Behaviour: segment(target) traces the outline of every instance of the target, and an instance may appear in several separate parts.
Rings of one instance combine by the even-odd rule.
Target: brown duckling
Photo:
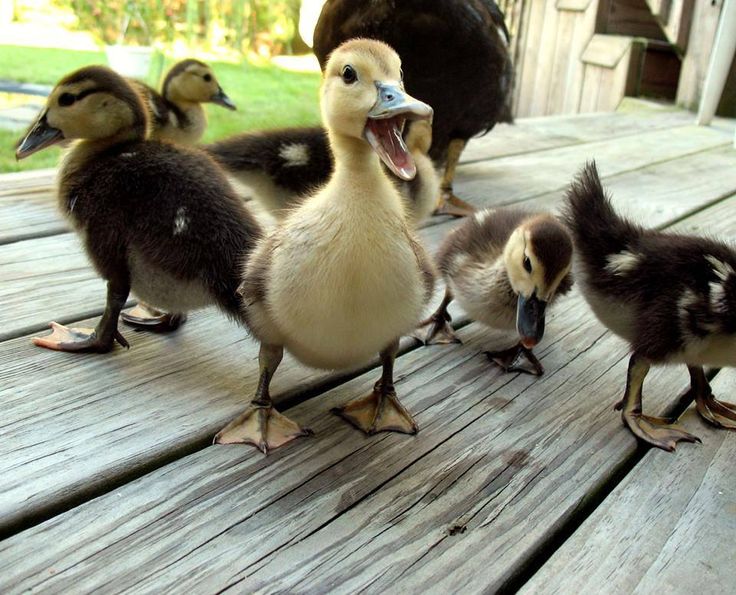
[[[459,342],[449,324],[451,319],[446,307],[456,298],[470,318],[497,329],[518,331],[520,339],[518,345],[504,351],[486,352],[489,358],[508,371],[520,371],[540,375],[545,371],[531,349],[544,337],[546,306],[571,289],[572,239],[562,223],[550,214],[527,211],[519,208],[508,207],[478,211],[449,233],[438,253],[437,260],[447,286],[444,299],[436,312],[420,326],[428,330],[421,338],[426,344]]]
[[[244,268],[242,291],[249,326],[262,343],[260,356],[261,378],[256,397],[246,411],[218,434],[216,441],[253,443],[267,449],[291,439],[292,429],[285,435],[279,429],[284,418],[273,410],[268,385],[281,359],[284,347],[305,365],[326,369],[351,369],[366,363],[378,352],[384,369],[372,392],[334,411],[369,435],[383,430],[415,434],[418,426],[397,398],[393,383],[393,367],[401,336],[416,326],[433,290],[432,264],[411,230],[399,193],[379,164],[382,160],[398,177],[409,181],[416,173],[414,161],[400,137],[406,119],[431,119],[431,108],[407,95],[402,88],[399,56],[388,46],[375,40],[351,40],[334,51],[324,72],[321,93],[321,110],[335,162],[335,171],[327,184],[292,210],[268,237],[261,240]],[[279,420],[275,428],[270,420]]]
[[[203,148],[236,179],[253,190],[258,201],[274,217],[281,219],[293,208],[326,183],[333,172],[334,162],[326,130],[321,127],[307,127],[254,132],[237,135],[208,145]],[[427,119],[408,122],[404,133],[404,141],[414,160],[417,172],[414,178],[408,181],[395,176],[387,166],[382,166],[403,197],[411,220],[416,224],[427,218],[434,208],[439,191],[439,179],[428,153],[432,140],[432,124]]]
[[[163,81],[161,93],[139,81],[131,81],[140,91],[151,114],[150,123],[150,138],[192,145],[199,141],[206,129],[207,119],[202,103],[213,103],[234,111],[236,106],[223,90],[211,68],[206,64],[194,59],[186,59],[175,64],[168,72]]]
[[[626,388],[623,398],[616,406],[622,413],[623,422],[641,441],[671,452],[679,441],[696,442],[698,438],[664,419],[644,415],[642,411],[642,385],[652,364],[687,364],[698,411],[705,420],[717,426],[736,430],[736,405],[717,400],[713,395],[702,366],[736,366],[736,251],[725,243],[711,239],[645,229],[616,214],[602,187],[595,164],[591,163],[584,168],[569,190],[566,218],[573,235],[577,254],[575,270],[583,294],[597,317],[606,327],[629,343],[631,348]]]
[[[107,301],[105,312],[95,329],[75,329],[52,323],[53,334],[34,339],[35,344],[56,350],[108,352],[116,341],[128,348],[128,343],[118,331],[118,316],[131,291],[151,304],[177,313],[215,304],[235,319],[244,321],[237,291],[241,258],[250,252],[262,231],[230,186],[220,168],[202,151],[147,139],[147,111],[138,92],[122,77],[106,67],[90,65],[65,77],[54,87],[41,114],[17,148],[16,154],[19,159],[66,139],[78,139],[67,154],[59,170],[58,194],[60,209],[82,238],[84,247],[95,269],[107,282]]]

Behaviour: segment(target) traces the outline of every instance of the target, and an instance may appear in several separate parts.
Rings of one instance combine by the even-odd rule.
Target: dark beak
[[[22,140],[16,145],[16,159],[20,160],[31,155],[36,152],[54,144],[61,142],[64,138],[61,131],[50,126],[47,121],[47,111],[44,110]]]
[[[530,349],[540,342],[544,335],[545,323],[545,313],[547,302],[539,300],[534,292],[528,299],[519,294],[517,305],[517,315],[516,326],[523,346]]]
[[[378,92],[378,99],[376,103],[367,115],[370,119],[386,119],[398,116],[403,116],[407,119],[413,120],[418,119],[427,119],[431,120],[433,115],[433,109],[428,105],[412,97],[397,85],[380,82],[375,82]]]
[[[218,90],[216,94],[212,96],[210,100],[211,102],[231,110],[237,110],[236,106],[232,100],[225,94],[222,88],[218,86]]]

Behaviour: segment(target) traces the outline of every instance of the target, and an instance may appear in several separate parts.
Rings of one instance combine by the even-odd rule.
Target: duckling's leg
[[[154,332],[169,332],[178,329],[187,319],[186,313],[165,313],[154,308],[143,302],[139,302],[139,304],[128,312],[123,312],[121,318],[125,324],[141,330],[146,330]]]
[[[399,346],[398,338],[386,350],[382,351],[380,355],[383,368],[381,379],[374,384],[374,389],[369,395],[352,400],[343,406],[332,409],[332,412],[341,417],[367,434],[371,435],[383,431],[393,431],[415,435],[418,431],[418,427],[411,415],[400,402],[396,395],[393,382],[393,365]]]
[[[730,429],[736,429],[736,405],[726,402],[717,400],[713,395],[709,384],[702,367],[698,366],[688,366],[691,379],[691,387],[695,395],[697,409],[699,413],[705,420],[718,427]]]
[[[73,352],[96,352],[103,353],[108,352],[113,348],[115,340],[124,348],[130,348],[129,343],[118,330],[117,325],[119,315],[127,299],[129,292],[129,284],[125,281],[108,281],[106,308],[95,329],[83,328],[70,328],[55,322],[51,322],[52,334],[42,337],[37,337],[32,340],[35,345],[55,350]]]
[[[645,378],[650,368],[650,362],[635,353],[630,358],[628,369],[626,390],[623,399],[615,405],[615,410],[622,410],[622,418],[625,425],[641,440],[666,451],[673,452],[678,441],[691,442],[701,442],[699,438],[687,432],[674,424],[669,424],[667,420],[661,418],[648,416],[642,413],[642,386]]]
[[[537,376],[541,376],[544,372],[544,368],[540,361],[536,358],[531,349],[525,347],[520,343],[515,346],[505,350],[493,352],[489,351],[485,352],[486,356],[492,361],[498,365],[506,372],[521,372]]]
[[[453,183],[456,169],[460,156],[466,145],[467,141],[460,139],[453,139],[449,144],[444,174],[440,185],[441,193],[434,215],[449,215],[459,217],[467,216],[472,214],[476,209],[455,195],[453,189]]]
[[[461,343],[461,341],[455,334],[453,329],[449,324],[452,319],[447,309],[454,297],[448,287],[441,303],[435,312],[428,318],[420,323],[414,335],[419,340],[425,345],[442,344]]]
[[[246,410],[222,429],[214,438],[214,443],[225,444],[245,443],[253,445],[265,454],[299,437],[312,435],[311,430],[302,428],[296,423],[274,409],[269,390],[271,380],[283,356],[283,346],[262,343],[259,352],[260,377],[255,396]]]

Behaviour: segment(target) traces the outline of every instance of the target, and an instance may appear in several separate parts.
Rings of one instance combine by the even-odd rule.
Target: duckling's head
[[[506,244],[503,255],[504,262],[512,289],[518,295],[516,325],[523,345],[530,349],[543,338],[545,321],[545,311],[547,304],[555,294],[561,282],[570,271],[573,251],[572,239],[564,226],[551,215],[540,215],[526,221],[514,230]]]
[[[148,124],[146,112],[141,97],[124,78],[105,66],[89,66],[76,71],[62,79],[52,91],[47,100],[46,106],[16,149],[16,158],[21,159],[47,147],[67,139],[83,139],[91,141],[141,139],[146,137]]]
[[[165,98],[176,103],[202,103],[211,102],[235,111],[236,106],[224,92],[210,67],[204,63],[193,59],[188,59],[179,62],[170,69],[163,82],[162,93]]]
[[[411,97],[404,91],[401,70],[401,62],[396,52],[383,42],[365,39],[352,39],[339,46],[331,55],[325,67],[321,94],[321,107],[323,121],[331,136],[354,138],[368,142],[387,166],[399,177],[409,181],[416,175],[416,167],[402,137],[403,126],[407,120],[431,120],[433,112],[431,107]]]

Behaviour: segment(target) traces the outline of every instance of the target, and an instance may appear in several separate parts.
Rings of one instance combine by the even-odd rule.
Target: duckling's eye
[[[76,98],[73,94],[67,92],[60,95],[58,99],[58,104],[61,106],[70,106],[75,102]]]
[[[357,74],[354,68],[350,65],[346,65],[342,71],[342,80],[347,84],[354,84],[357,80]]]
[[[205,82],[211,82],[212,80],[212,75],[208,73],[208,74],[203,75],[203,78]]]
[[[530,260],[528,256],[525,256],[523,263],[524,269],[529,273],[533,272],[532,271],[532,265]]]

